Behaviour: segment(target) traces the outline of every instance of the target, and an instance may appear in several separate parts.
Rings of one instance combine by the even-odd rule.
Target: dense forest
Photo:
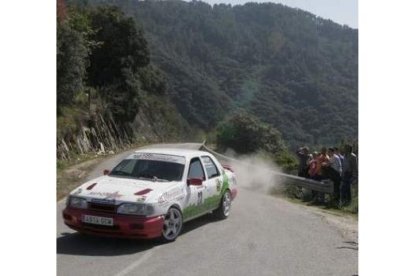
[[[150,99],[166,110],[164,118],[175,118],[166,126],[179,125],[176,135],[188,133],[187,128],[200,129],[208,133],[217,131],[217,126],[241,111],[276,129],[291,148],[301,145],[332,145],[344,140],[357,140],[358,131],[358,31],[318,17],[305,11],[271,3],[251,3],[233,6],[222,4],[212,6],[203,2],[114,0],[72,0],[65,3],[74,11],[68,27],[58,26],[58,47],[78,47],[72,61],[83,60],[84,64],[72,72],[80,82],[74,82],[72,89],[66,90],[67,85],[59,86],[61,73],[58,59],[58,91],[76,100],[83,97],[66,91],[85,91],[88,96],[95,95],[115,125],[128,125],[125,132],[131,131],[131,124]],[[58,106],[67,106],[68,97],[58,94]],[[69,46],[59,46],[61,36],[71,36]],[[109,7],[117,6],[124,14],[117,9]],[[114,22],[120,26],[110,26]],[[78,40],[84,41],[77,46]]]
[[[168,94],[188,121],[204,129],[212,129],[229,112],[237,108],[243,108],[280,130],[284,138],[293,146],[300,144],[331,144],[343,139],[357,139],[358,108],[358,31],[318,17],[310,13],[278,4],[268,3],[259,4],[255,3],[233,6],[223,4],[211,6],[203,2],[111,0],[90,0],[90,4],[111,4],[119,6],[125,13],[133,17],[142,27],[148,40],[153,62],[165,73],[168,84]]]

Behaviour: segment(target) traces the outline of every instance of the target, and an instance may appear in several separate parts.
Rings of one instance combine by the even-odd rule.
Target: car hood
[[[125,178],[119,177],[103,176],[89,181],[79,187],[79,188],[72,191],[71,195],[76,195],[86,197],[89,201],[96,200],[119,202],[138,202],[157,203],[160,196],[180,186],[181,182],[159,182]]]

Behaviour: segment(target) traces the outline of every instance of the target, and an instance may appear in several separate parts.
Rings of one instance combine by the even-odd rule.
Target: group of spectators
[[[322,147],[320,152],[316,152],[310,153],[308,147],[302,147],[298,149],[296,153],[299,160],[299,165],[298,176],[320,181],[327,179],[333,180],[334,186],[333,202],[340,207],[351,203],[351,184],[357,182],[358,172],[357,157],[351,145],[347,144],[340,149],[333,147],[330,148]],[[313,198],[310,204],[320,202],[320,193],[313,193]]]

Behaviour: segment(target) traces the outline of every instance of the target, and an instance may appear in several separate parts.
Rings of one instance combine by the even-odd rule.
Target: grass
[[[314,205],[310,207],[316,208],[324,212],[334,215],[341,216],[345,215],[352,216],[356,218],[358,218],[358,212],[356,212],[352,211],[351,205],[345,207],[339,208],[335,208],[322,205],[318,206],[319,205]],[[298,204],[305,206],[307,206],[307,202],[305,202],[299,199],[295,198],[287,197],[288,201],[293,203]]]
[[[358,216],[358,194],[354,186],[351,188],[352,198],[352,202],[348,205],[340,207],[334,207],[327,205],[313,205],[313,207],[317,208],[330,213],[338,215],[351,215]],[[287,185],[284,190],[276,190],[272,191],[272,195],[279,197],[283,197],[288,199],[289,201],[297,204],[306,205],[310,199],[309,197],[304,200],[297,198],[296,193],[297,191],[296,186],[291,185]]]

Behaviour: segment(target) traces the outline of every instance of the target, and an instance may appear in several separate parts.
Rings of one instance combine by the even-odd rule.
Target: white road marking
[[[149,258],[153,255],[154,251],[156,248],[153,249],[147,252],[139,259],[131,264],[127,267],[116,274],[114,275],[117,276],[122,276],[126,275],[135,269],[139,266]]]

